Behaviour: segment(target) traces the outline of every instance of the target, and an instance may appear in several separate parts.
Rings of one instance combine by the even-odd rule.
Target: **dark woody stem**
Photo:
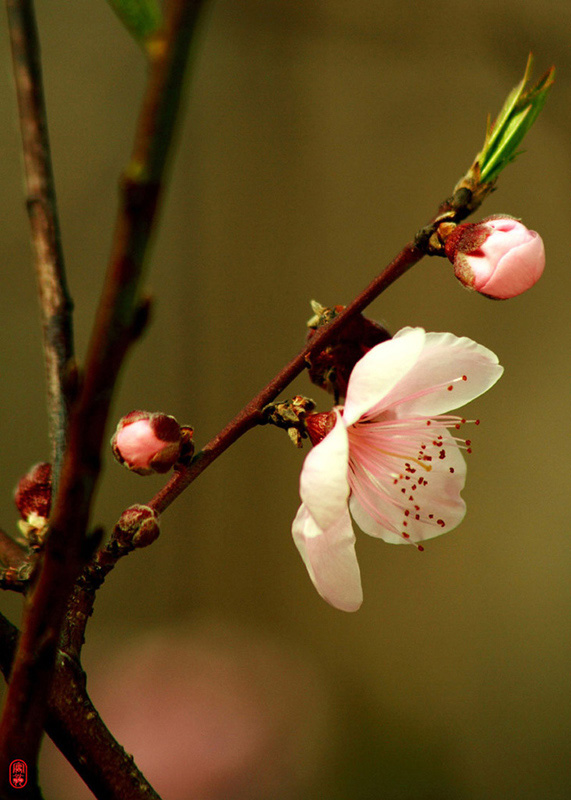
[[[30,223],[42,318],[44,352],[47,378],[48,417],[51,445],[54,489],[57,483],[66,442],[70,400],[73,389],[73,372],[72,302],[67,289],[47,126],[40,58],[40,51],[32,0],[6,0],[13,64],[13,69],[18,101],[27,193],[26,203]]]
[[[317,330],[311,340],[234,418],[230,423],[207,444],[194,458],[190,465],[175,472],[169,482],[146,504],[160,514],[219,456],[240,437],[249,430],[258,425],[264,423],[263,408],[272,401],[302,372],[311,356],[323,349],[350,319],[365,309],[369,304],[401,275],[421,260],[425,253],[413,243],[409,243],[385,269],[382,273],[373,280],[366,289],[331,322]]]
[[[165,26],[153,48],[148,81],[139,118],[131,160],[121,183],[120,203],[109,265],[92,333],[82,383],[70,415],[69,435],[58,488],[50,520],[50,530],[38,569],[37,578],[26,600],[22,633],[14,660],[0,728],[0,774],[6,775],[12,759],[22,759],[28,763],[29,784],[21,797],[37,797],[37,761],[60,635],[69,595],[89,555],[90,544],[87,534],[90,509],[100,467],[100,454],[113,390],[127,350],[140,333],[146,318],[146,305],[139,300],[139,285],[158,211],[167,160],[173,139],[189,48],[202,0],[171,0],[166,5]]]
[[[68,676],[64,681],[63,668],[79,670],[79,656],[88,619],[92,612],[96,592],[119,559],[134,548],[129,542],[122,543],[113,535],[109,543],[95,554],[76,583],[67,606],[64,630],[59,643],[65,659],[59,658],[49,702],[49,715],[46,720],[47,730],[71,762],[100,797],[109,796],[109,788],[120,789],[120,797],[153,797],[152,790],[140,774],[125,769],[129,762],[123,751],[107,730],[92,707],[81,683],[81,674]],[[382,292],[433,248],[431,238],[442,221],[456,222],[464,218],[475,209],[454,198],[443,203],[435,217],[366,288],[360,295],[329,324],[317,330],[310,342],[195,458],[188,467],[181,466],[167,485],[149,504],[159,514],[211,463],[247,430],[267,421],[262,410],[306,367],[307,359],[324,347],[352,317],[361,312]],[[80,720],[74,712],[75,703],[66,702],[66,686],[70,687],[90,713]],[[120,787],[116,781],[127,773],[137,776],[133,785]],[[94,735],[98,746],[92,746]]]
[[[116,797],[122,800],[161,800],[137,768],[132,759],[115,740],[99,716],[86,691],[86,676],[77,660],[59,651],[48,704],[46,723],[46,732],[95,795],[100,798]],[[16,649],[19,631],[0,613],[0,671],[8,678]],[[25,797],[23,790],[18,790],[13,796]]]
[[[268,423],[263,409],[270,403],[303,371],[309,358],[327,345],[352,318],[363,311],[370,303],[433,248],[429,241],[443,220],[454,222],[463,219],[475,210],[471,194],[463,190],[444,202],[433,219],[366,288],[358,297],[327,325],[318,328],[307,346],[278,373],[273,380],[240,411],[233,420],[198,453],[188,466],[179,464],[170,480],[147,505],[160,514],[220,455],[234,442],[253,427]],[[107,575],[121,558],[133,550],[133,546],[118,541],[114,533],[109,542],[95,554],[77,583],[69,604],[63,642],[67,651],[78,658],[84,638],[85,628],[92,612],[96,593]]]
[[[272,401],[303,371],[311,357],[323,349],[343,328],[352,319],[363,310],[395,281],[423,258],[426,254],[441,255],[442,249],[435,233],[442,222],[456,223],[466,218],[478,208],[485,195],[480,198],[469,188],[461,184],[455,191],[454,195],[443,202],[431,222],[418,232],[414,240],[408,243],[388,266],[347,306],[329,323],[317,329],[310,341],[202,450],[198,452],[188,467],[183,467],[176,471],[167,483],[147,504],[160,514],[217,458],[242,435],[257,425],[265,423],[263,408]]]
[[[189,467],[178,465],[174,474],[165,487],[147,505],[159,514],[168,507],[185,488],[211,463],[244,433],[259,424],[264,424],[268,421],[262,410],[306,367],[306,359],[323,347],[351,317],[361,312],[374,298],[423,257],[423,251],[410,243],[397,257],[355,300],[328,325],[318,329],[308,345],[287,365],[279,373],[191,462]],[[108,543],[97,551],[77,581],[69,601],[61,645],[72,657],[78,658],[84,639],[85,629],[92,612],[96,594],[108,574],[120,559],[135,549],[131,543],[121,542],[116,534],[120,526],[118,522]]]

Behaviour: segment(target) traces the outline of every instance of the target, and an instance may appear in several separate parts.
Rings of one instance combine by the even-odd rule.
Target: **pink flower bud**
[[[543,272],[545,264],[545,254],[543,242],[539,234],[529,230],[514,217],[496,215],[477,223],[468,223],[457,226],[447,238],[445,244],[446,255],[454,265],[455,275],[466,286],[494,299],[507,299],[522,293],[535,284]]]
[[[133,411],[121,419],[111,440],[111,446],[116,459],[129,469],[141,475],[148,475],[154,472],[165,473],[178,461],[181,451],[181,429],[174,417],[157,412]]]

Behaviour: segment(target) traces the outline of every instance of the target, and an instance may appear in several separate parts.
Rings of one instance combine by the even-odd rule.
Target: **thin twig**
[[[47,377],[48,418],[50,439],[53,483],[57,484],[66,443],[73,369],[72,302],[67,288],[56,201],[43,88],[39,43],[32,0],[6,0],[13,62],[13,71],[17,93],[25,170],[28,210],[41,309],[44,353]]]
[[[263,407],[272,401],[303,371],[311,357],[323,349],[349,322],[410,268],[420,261],[426,253],[436,254],[430,239],[443,221],[458,223],[476,210],[484,197],[479,199],[463,186],[456,190],[454,195],[443,202],[432,220],[400,252],[390,264],[346,307],[328,324],[316,330],[309,343],[235,416],[233,420],[196,455],[190,465],[175,472],[166,485],[146,504],[160,515],[213,461],[246,432],[264,421],[262,413]]]
[[[128,347],[140,332],[146,310],[138,300],[138,287],[157,213],[167,157],[172,142],[191,37],[202,4],[201,0],[171,0],[167,7],[164,40],[155,50],[136,135],[132,160],[122,181],[120,206],[109,267],[90,342],[83,381],[71,414],[68,443],[62,467],[59,489],[54,501],[47,541],[37,582],[27,602],[22,633],[14,662],[0,729],[0,774],[16,757],[27,761],[32,787],[36,782],[37,757],[46,715],[46,709],[59,637],[69,595],[86,559],[88,519],[94,490],[99,473],[101,448],[113,389]]]
[[[328,324],[318,329],[307,345],[235,416],[233,420],[196,455],[190,465],[175,472],[168,482],[147,504],[160,515],[213,461],[246,432],[264,421],[262,414],[264,406],[274,400],[305,368],[312,356],[324,348],[343,328],[347,323],[363,310],[398,278],[423,258],[427,253],[436,254],[431,245],[431,238],[442,221],[458,222],[466,218],[478,208],[483,198],[477,199],[473,193],[462,186],[458,188],[452,196],[443,202],[430,223],[420,230],[415,239],[407,244],[387,267],[346,307]]]
[[[348,306],[330,323],[317,330],[309,343],[235,416],[233,420],[198,453],[188,467],[176,471],[165,486],[146,504],[160,514],[220,455],[239,438],[249,430],[263,422],[262,409],[273,400],[303,371],[307,364],[307,359],[320,350],[337,334],[349,320],[361,311],[392,282],[415,264],[424,256],[424,252],[411,244],[407,245],[388,267]]]
[[[263,422],[262,409],[278,396],[305,368],[311,356],[324,348],[349,320],[359,313],[395,280],[425,256],[423,251],[410,242],[387,267],[366,289],[329,324],[318,329],[307,345],[235,416],[233,420],[205,446],[194,458],[189,466],[175,472],[168,482],[147,504],[160,515],[211,463],[248,430]]]
[[[85,567],[75,585],[66,610],[66,619],[61,638],[61,648],[72,657],[79,660],[85,637],[85,628],[93,610],[96,592],[101,586],[109,573],[123,556],[127,555],[135,549],[133,544],[122,542],[115,535],[116,527],[108,542],[96,552],[91,560]]]
[[[188,467],[179,466],[167,483],[147,504],[160,514],[220,455],[243,434],[264,421],[263,408],[274,399],[302,372],[311,356],[323,349],[353,317],[362,312],[371,302],[426,254],[431,236],[443,220],[459,222],[477,209],[479,204],[475,204],[472,195],[462,191],[442,203],[432,221],[417,234],[414,241],[406,245],[393,261],[329,324],[316,330],[309,343],[236,415],[232,421],[199,452]],[[96,592],[119,559],[131,552],[135,548],[118,542],[113,535],[107,545],[98,551],[83,572],[70,599],[65,630],[65,647],[74,657],[79,657],[88,620],[92,613]]]
[[[353,316],[363,311],[370,302],[423,257],[431,234],[444,215],[447,219],[464,217],[473,210],[464,204],[456,208],[448,199],[441,206],[433,221],[420,232],[413,243],[408,244],[399,254],[339,316],[329,325],[319,329],[309,343],[201,452],[188,468],[180,467],[168,483],[149,504],[160,514],[200,473],[245,432],[263,421],[262,410],[266,404],[275,398],[305,367],[308,357],[322,349]],[[134,549],[133,545],[116,536],[115,531],[108,543],[97,551],[76,582],[66,610],[66,621],[60,642],[61,648],[75,660],[79,661],[87,623],[92,613],[97,591],[120,559]]]

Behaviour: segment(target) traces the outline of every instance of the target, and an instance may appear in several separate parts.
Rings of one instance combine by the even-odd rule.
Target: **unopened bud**
[[[349,377],[356,363],[374,346],[392,337],[384,327],[360,314],[350,320],[328,345],[308,359],[308,373],[312,382],[335,396],[336,402],[346,394]],[[345,307],[337,305],[333,308],[325,308],[315,301],[310,302],[315,315],[307,322],[308,328],[307,341],[310,342],[318,329],[332,321]]]
[[[533,286],[542,275],[545,264],[545,254],[543,242],[539,234],[528,229],[516,219],[505,215],[496,215],[477,223],[467,223],[457,226],[445,240],[446,255],[453,264],[456,277],[467,287],[493,299],[507,299],[520,294]]]
[[[142,475],[148,475],[154,472],[165,473],[177,462],[181,453],[181,429],[174,417],[158,412],[132,411],[121,419],[111,440],[111,446],[116,459],[130,470]]]
[[[114,537],[123,544],[131,545],[136,548],[140,548],[145,547],[153,543],[159,537],[160,531],[157,513],[151,507],[139,504],[136,504],[125,510],[121,516],[114,530]]]
[[[38,463],[25,475],[21,478],[17,485],[14,496],[15,503],[22,518],[18,525],[27,543],[34,548],[40,548],[43,542],[47,528],[51,505],[52,485],[52,469],[50,463]]]

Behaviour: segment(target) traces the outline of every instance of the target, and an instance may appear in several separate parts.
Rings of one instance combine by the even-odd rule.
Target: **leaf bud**
[[[114,538],[122,544],[127,545],[131,545],[136,548],[140,548],[145,547],[151,544],[158,538],[160,531],[158,516],[156,512],[151,507],[140,504],[136,504],[124,510],[114,530]]]

